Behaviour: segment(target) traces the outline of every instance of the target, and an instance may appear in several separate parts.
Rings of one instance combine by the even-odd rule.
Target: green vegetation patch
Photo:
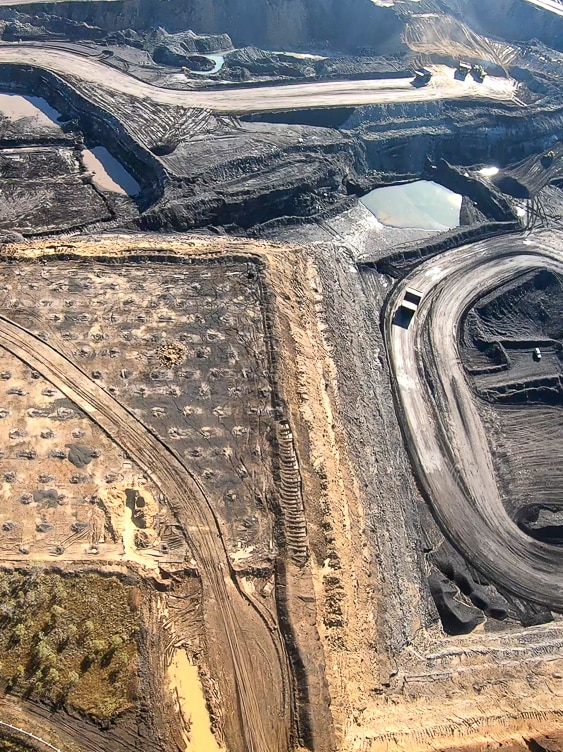
[[[1,752],[36,752],[36,748],[20,740],[10,736],[3,731],[0,731],[0,748]]]
[[[8,691],[74,708],[98,720],[109,720],[130,707],[137,695],[138,617],[137,612],[138,590],[115,577],[104,577],[92,573],[64,576],[34,568],[30,571],[0,572],[0,677],[6,681]]]
[[[36,747],[21,740],[2,731],[0,734],[0,749],[4,752],[37,752],[37,747]]]

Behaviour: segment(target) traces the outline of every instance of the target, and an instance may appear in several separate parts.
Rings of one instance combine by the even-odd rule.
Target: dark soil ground
[[[225,260],[200,264],[135,264],[57,263],[42,267],[22,264],[5,266],[3,280],[4,311],[14,320],[58,346],[91,377],[121,401],[190,463],[202,485],[213,487],[216,510],[224,522],[234,561],[241,566],[258,566],[268,562],[273,552],[270,512],[272,496],[270,460],[273,431],[272,388],[263,319],[260,268],[251,263]],[[78,442],[69,435],[66,447],[54,441],[63,454],[70,478],[50,481],[67,495],[88,492],[88,477],[100,462],[97,458],[84,468],[73,466],[68,442]],[[31,408],[56,420],[56,403],[44,409],[34,404]],[[172,528],[162,539],[162,544],[173,548],[178,545]],[[89,429],[80,442],[100,452]],[[36,443],[22,435],[18,443],[20,453]],[[106,472],[117,480],[122,469],[106,467]],[[39,459],[31,458],[26,466],[30,473]],[[6,380],[4,389],[9,392],[13,379]],[[30,493],[34,486],[28,485],[21,493]],[[6,402],[8,412],[18,408]],[[46,312],[38,320],[36,310]],[[77,486],[72,479],[81,476]]]
[[[468,371],[473,378],[477,394],[490,405],[483,404],[483,414],[490,428],[490,444],[496,461],[500,484],[509,514],[527,534],[550,543],[561,543],[561,514],[563,506],[561,463],[556,460],[563,451],[562,421],[563,347],[563,284],[559,277],[546,270],[539,271],[497,290],[478,302],[468,313],[463,326],[462,354]],[[540,349],[541,360],[535,354],[535,347]]]

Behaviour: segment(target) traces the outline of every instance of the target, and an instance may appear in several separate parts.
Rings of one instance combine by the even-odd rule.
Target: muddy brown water
[[[198,668],[190,663],[186,652],[180,649],[175,652],[168,670],[171,687],[177,698],[180,712],[184,719],[189,730],[185,752],[224,752],[224,747],[220,746],[211,730],[211,722],[198,672]]]
[[[59,124],[60,113],[49,105],[46,100],[41,97],[26,96],[5,92],[0,92],[0,113],[14,121],[26,118],[35,118],[40,122],[44,124]]]
[[[90,149],[85,149],[82,153],[82,158],[85,166],[93,175],[93,179],[97,186],[103,190],[131,196],[136,195],[140,192],[140,186],[130,173],[126,170],[120,162],[114,158],[104,146],[95,146]]]

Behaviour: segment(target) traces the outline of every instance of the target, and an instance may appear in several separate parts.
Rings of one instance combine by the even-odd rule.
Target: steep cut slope
[[[393,8],[376,6],[369,0],[349,0],[345,3],[335,0],[230,0],[207,2],[173,0],[155,3],[151,0],[101,0],[97,2],[69,1],[50,3],[20,3],[1,3],[6,7],[19,9],[31,14],[45,13],[115,31],[129,28],[144,29],[153,26],[162,26],[172,32],[193,28],[199,33],[220,33],[228,31],[236,46],[251,44],[278,49],[293,49],[313,47],[353,50],[363,46],[378,47],[383,51],[397,49],[401,44],[400,39],[403,23]]]

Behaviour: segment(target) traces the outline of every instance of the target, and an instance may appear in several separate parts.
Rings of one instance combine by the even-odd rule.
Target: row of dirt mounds
[[[32,264],[7,265],[4,269],[4,284],[11,299],[9,316],[69,354],[92,379],[138,415],[162,439],[189,462],[201,483],[214,485],[216,511],[224,522],[231,549],[240,565],[259,565],[270,560],[271,530],[268,506],[273,489],[259,479],[266,477],[275,424],[262,313],[260,271],[252,262],[225,261],[188,265],[160,264],[105,264],[56,263],[44,268],[31,291],[28,285],[37,268]],[[94,446],[68,438],[64,453],[77,470],[96,465]],[[38,308],[45,310],[45,318],[39,321],[34,314]]]
[[[111,480],[121,508],[122,536],[127,556],[142,564],[159,553],[144,542],[167,507],[175,537],[161,535],[159,566],[177,566],[187,557],[201,579],[204,628],[211,647],[207,658],[222,701],[216,703],[218,737],[227,739],[229,748],[286,749],[294,729],[290,699],[292,690],[299,694],[299,732],[305,740],[317,732],[308,727],[309,678],[305,676],[300,640],[294,629],[293,580],[299,579],[299,592],[305,588],[304,570],[309,556],[299,467],[289,423],[280,423],[271,345],[272,329],[263,268],[257,257],[225,256],[174,263],[172,259],[154,263],[57,260],[40,268],[34,263],[5,264],[3,282],[10,304],[2,309],[4,325],[18,333],[7,349],[28,366],[11,367],[8,386],[17,381],[18,394],[11,395],[6,416],[14,420],[33,414],[49,421],[52,409],[28,403],[28,381],[45,397],[58,397],[61,411],[79,403],[82,420],[89,418],[118,443],[122,454],[121,476]],[[95,443],[83,428],[66,438],[60,460],[73,476],[98,471],[107,463],[106,450]],[[59,493],[49,486],[32,497],[31,504],[59,506]],[[134,477],[137,471],[159,488],[152,496]],[[289,560],[274,571],[278,543]],[[272,472],[272,449],[280,451],[278,474]],[[309,607],[305,629],[312,634],[316,628]],[[33,440],[32,432],[27,426],[17,440]],[[248,705],[241,720],[237,721],[239,702]],[[52,382],[48,395],[43,395],[43,378]],[[288,719],[281,733],[276,729],[281,715]],[[147,501],[156,495],[159,505],[151,510]],[[69,370],[77,376],[74,388],[68,380]],[[270,697],[263,705],[256,700],[259,693]],[[294,691],[289,661],[297,674]],[[76,531],[87,536],[91,524],[80,528]],[[109,514],[108,495],[101,495]],[[260,664],[267,656],[268,671]]]
[[[85,415],[37,372],[3,351],[3,370],[0,374],[0,435],[2,442],[0,461],[0,552],[4,559],[23,558],[42,560],[54,556],[66,558],[122,559],[125,555],[124,538],[128,524],[123,505],[126,488],[142,489],[144,496],[152,501],[146,509],[145,554],[162,558],[158,543],[168,541],[165,516],[154,499],[156,494],[141,471]]]
[[[231,749],[253,748],[282,750],[287,747],[291,724],[291,711],[288,705],[289,680],[280,635],[273,629],[268,630],[268,618],[261,604],[245,593],[235,578],[226,578],[222,572],[233,570],[208,496],[176,454],[167,447],[129,411],[60,353],[18,325],[2,317],[2,343],[5,348],[34,367],[38,368],[74,402],[79,402],[100,427],[118,441],[158,484],[182,529],[189,532],[189,545],[196,559],[204,591],[204,616],[206,629],[214,631],[214,653],[209,655],[214,673],[226,696],[236,698],[238,713],[225,719],[225,732]],[[260,654],[247,638],[252,633],[260,647]],[[257,698],[269,695],[269,701],[263,704]],[[244,715],[240,715],[242,704],[246,709]],[[266,675],[272,680],[266,685]]]

